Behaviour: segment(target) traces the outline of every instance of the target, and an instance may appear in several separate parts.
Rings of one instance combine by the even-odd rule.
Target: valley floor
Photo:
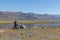
[[[26,28],[26,29],[21,30],[23,29],[13,29],[15,30],[11,29],[0,29],[1,30],[0,33],[0,40],[60,40],[60,28],[29,28],[31,29]]]

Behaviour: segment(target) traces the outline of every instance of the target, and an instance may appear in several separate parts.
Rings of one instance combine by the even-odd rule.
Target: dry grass
[[[21,30],[22,29],[14,30],[16,29],[12,30],[14,29],[1,29],[1,31],[4,30],[2,31],[4,32],[0,32],[0,40],[60,40],[60,28],[56,27],[57,28],[42,28],[44,29],[40,28],[32,28],[28,29],[28,28]],[[22,21],[18,21],[18,23],[25,24],[31,24],[42,23],[46,23],[44,24],[48,23],[51,23],[60,22],[60,20],[37,20],[31,21],[33,20],[26,21],[28,20],[24,21],[25,20]],[[2,21],[0,19],[0,24],[10,24],[11,22],[11,24],[15,21],[4,21],[6,20]]]
[[[2,29],[6,32],[1,32],[0,35],[0,40],[60,40],[60,28],[43,28],[45,29],[39,28],[31,28],[29,29],[27,28],[22,30],[20,29],[16,30],[10,29]]]
[[[34,24],[41,23],[39,24],[45,23],[43,24],[49,23],[53,23],[60,22],[60,20],[33,20],[35,21],[29,20],[18,20],[17,22],[21,24]],[[0,24],[11,24],[15,21],[13,20],[9,20],[11,21],[7,20],[0,20]]]

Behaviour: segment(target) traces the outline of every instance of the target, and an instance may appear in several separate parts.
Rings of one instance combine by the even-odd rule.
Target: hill
[[[60,20],[60,16],[59,18],[58,15],[54,15],[42,14],[37,14],[30,12],[32,13],[28,13],[18,12],[1,12],[0,10],[0,20]]]

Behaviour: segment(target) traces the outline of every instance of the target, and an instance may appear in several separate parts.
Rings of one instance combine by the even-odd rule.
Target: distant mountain
[[[41,14],[29,13],[17,12],[1,12],[0,10],[0,20],[60,20],[60,16],[56,15],[51,15],[45,14]]]

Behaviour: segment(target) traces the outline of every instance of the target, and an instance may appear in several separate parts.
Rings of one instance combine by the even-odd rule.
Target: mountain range
[[[1,12],[0,10],[0,20],[60,20],[60,15],[54,15],[42,14],[38,14],[30,12],[30,13],[17,12]]]

